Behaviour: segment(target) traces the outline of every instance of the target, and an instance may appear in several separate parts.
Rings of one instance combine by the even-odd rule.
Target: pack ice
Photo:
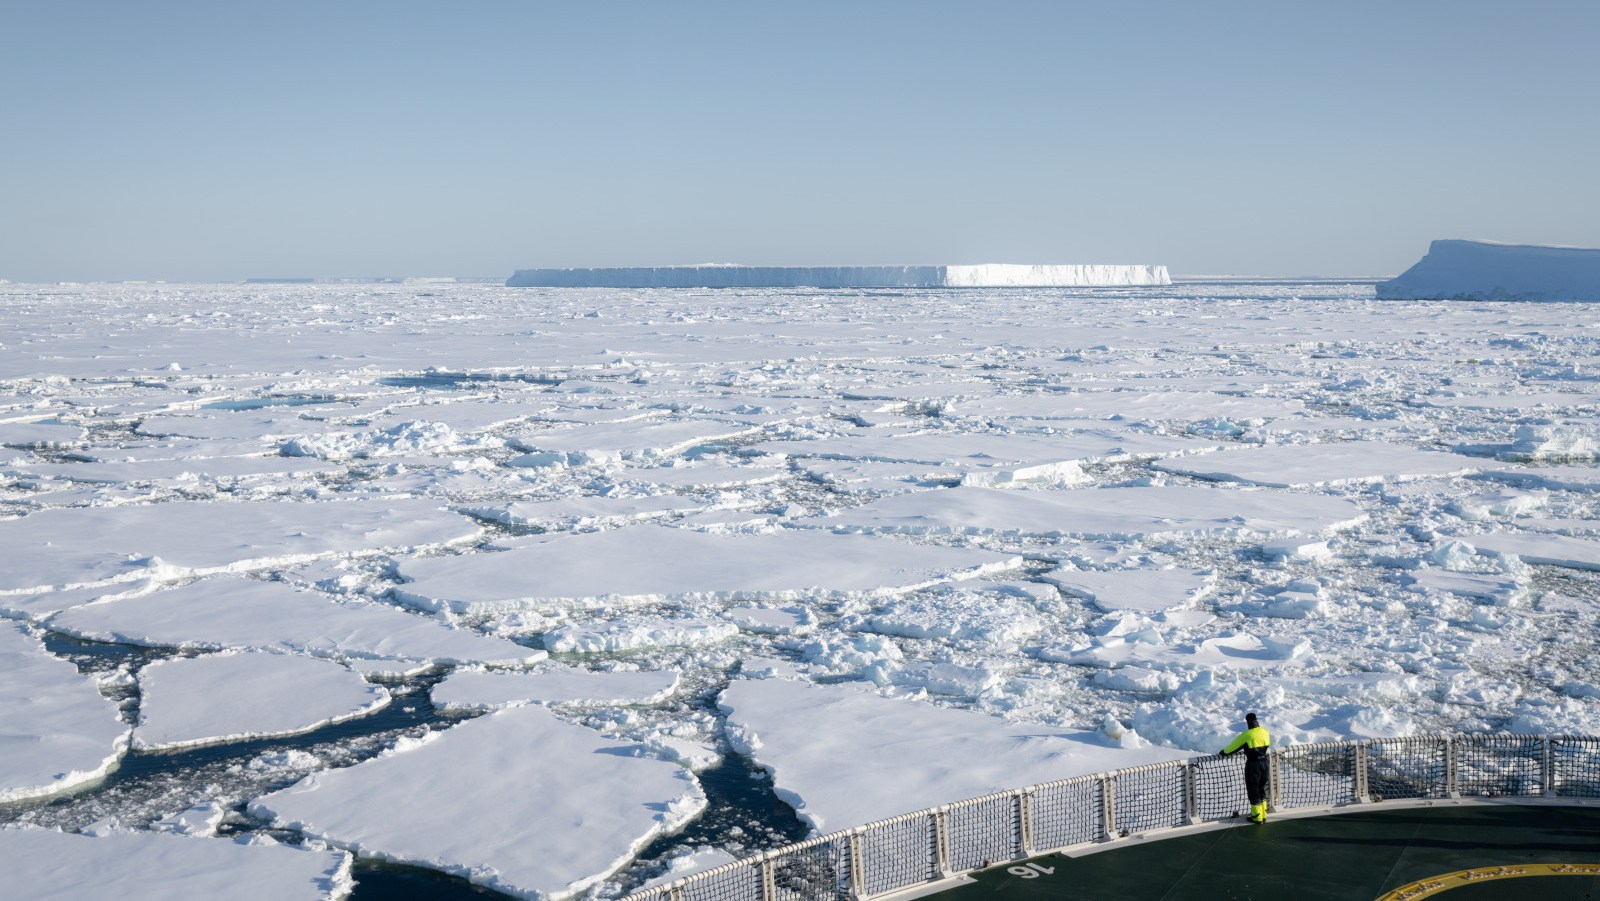
[[[100,694],[96,680],[79,674],[75,666],[48,653],[22,624],[0,623],[0,722],[6,723],[0,739],[0,803],[44,795],[99,779],[114,767],[128,743],[128,727],[119,720],[117,705]]]
[[[702,809],[706,800],[695,778],[675,764],[656,759],[636,745],[605,739],[591,729],[563,722],[541,707],[516,707],[475,719],[417,742],[402,743],[381,757],[344,769],[311,776],[290,788],[257,799],[248,806],[254,814],[366,856],[436,868],[518,897],[560,899],[574,896],[612,873],[655,836],[676,830]]]

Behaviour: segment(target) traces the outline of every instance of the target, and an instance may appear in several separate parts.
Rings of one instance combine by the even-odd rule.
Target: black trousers
[[[1247,759],[1245,765],[1245,782],[1249,801],[1252,805],[1266,802],[1268,794],[1270,775],[1269,760],[1263,755],[1255,759]]]

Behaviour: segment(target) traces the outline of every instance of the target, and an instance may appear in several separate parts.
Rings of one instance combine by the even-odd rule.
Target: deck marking
[[[1600,864],[1526,864],[1522,865],[1477,868],[1453,872],[1417,881],[1390,891],[1380,896],[1376,901],[1415,901],[1435,896],[1464,885],[1493,880],[1545,876],[1600,876]]]

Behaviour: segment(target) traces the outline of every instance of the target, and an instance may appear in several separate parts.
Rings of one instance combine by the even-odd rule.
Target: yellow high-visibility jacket
[[[1225,755],[1230,755],[1242,748],[1246,750],[1247,756],[1253,759],[1259,756],[1264,756],[1270,745],[1270,734],[1266,728],[1258,727],[1248,729],[1241,733],[1221,752]]]

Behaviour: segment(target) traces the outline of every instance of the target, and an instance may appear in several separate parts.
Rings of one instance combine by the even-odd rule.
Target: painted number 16
[[[1037,878],[1041,875],[1053,875],[1055,868],[1036,863],[1030,863],[1008,868],[1008,872],[1012,875],[1027,879]]]

